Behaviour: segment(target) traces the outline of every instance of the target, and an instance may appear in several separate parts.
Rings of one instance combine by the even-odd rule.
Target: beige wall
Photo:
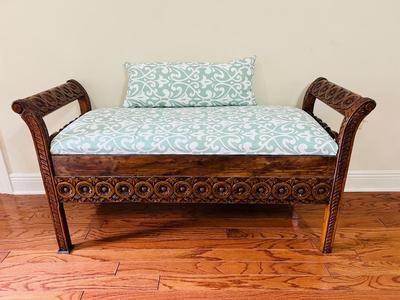
[[[39,171],[27,127],[10,109],[11,101],[74,78],[82,82],[91,96],[95,107],[116,106],[121,104],[127,80],[123,68],[123,62],[170,61],[225,61],[253,54],[257,55],[255,89],[258,103],[265,104],[299,105],[305,87],[316,77],[321,75],[378,101],[378,107],[363,125],[357,138],[352,163],[352,170],[400,170],[400,122],[398,117],[400,109],[400,1],[394,0],[258,0],[192,0],[126,1],[74,0],[63,1],[47,0],[0,0],[0,138],[9,171],[15,173],[29,173]],[[60,114],[51,118],[50,123],[55,128],[70,117],[76,109],[67,108]],[[335,118],[329,110],[323,110],[322,114],[329,119]]]

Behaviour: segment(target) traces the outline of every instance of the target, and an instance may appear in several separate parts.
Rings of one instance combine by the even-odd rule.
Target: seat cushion
[[[221,107],[150,108],[104,108],[91,111],[85,114],[66,127],[51,141],[51,154],[180,154],[213,155],[325,155],[331,156],[336,154],[338,148],[336,143],[329,135],[312,117],[302,110],[297,108],[277,106],[227,106]]]

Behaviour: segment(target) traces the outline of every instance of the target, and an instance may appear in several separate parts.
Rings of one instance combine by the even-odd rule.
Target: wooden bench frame
[[[54,155],[50,153],[50,144],[56,133],[50,136],[43,117],[75,100],[79,101],[81,116],[91,110],[90,98],[82,85],[75,80],[69,80],[64,84],[24,99],[13,102],[12,109],[23,118],[31,132],[51,213],[60,253],[69,253],[73,247],[70,236],[63,204],[69,202],[89,203],[124,202],[211,203],[263,203],[267,204],[324,203],[326,206],[321,237],[321,251],[329,254],[332,250],[340,202],[344,188],[355,135],[361,121],[375,108],[376,104],[374,100],[362,97],[331,82],[324,78],[318,78],[308,88],[303,103],[303,110],[312,115],[337,142],[339,148],[336,156],[297,156],[249,155]],[[343,115],[343,119],[339,133],[334,132],[320,119],[314,115],[314,103],[317,98]]]

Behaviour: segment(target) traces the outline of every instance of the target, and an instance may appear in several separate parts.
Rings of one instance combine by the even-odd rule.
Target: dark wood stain
[[[282,156],[234,156],[216,155],[207,157],[182,155],[176,156],[155,155],[133,156],[50,155],[50,142],[54,135],[50,136],[42,117],[75,100],[79,101],[81,115],[91,110],[90,99],[84,88],[75,80],[70,80],[66,83],[30,97],[12,102],[12,109],[22,117],[31,132],[50,208],[53,223],[60,253],[69,253],[73,248],[63,203],[70,202],[97,203],[114,202],[231,203],[268,203],[283,204],[306,203],[326,203],[320,247],[323,253],[331,253],[338,218],[339,206],[343,193],[355,136],[360,123],[376,106],[375,101],[358,95],[323,78],[318,78],[311,84],[306,93],[303,104],[303,110],[310,114],[338,143],[339,149],[336,157]],[[331,130],[327,124],[314,115],[314,103],[317,98],[343,115],[343,121],[338,133]],[[215,281],[217,285],[226,283]]]

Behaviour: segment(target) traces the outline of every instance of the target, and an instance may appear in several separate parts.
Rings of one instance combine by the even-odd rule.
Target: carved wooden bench
[[[252,203],[275,204],[316,203],[326,204],[321,240],[321,251],[329,254],[332,250],[340,202],[344,189],[353,143],[357,129],[362,120],[375,108],[376,104],[374,100],[362,97],[331,82],[324,78],[319,78],[314,81],[306,92],[302,109],[314,118],[329,134],[336,141],[338,148],[337,154],[332,156],[316,155],[165,155],[69,155],[51,154],[50,149],[51,140],[59,133],[49,135],[43,117],[73,101],[79,101],[81,116],[91,110],[90,99],[84,88],[76,80],[69,80],[64,84],[27,98],[13,102],[12,109],[21,116],[31,131],[51,212],[60,253],[69,253],[73,247],[70,236],[64,209],[64,203],[69,202],[88,203],[127,202],[202,203]],[[335,132],[312,112],[317,98],[344,116],[339,133]]]

